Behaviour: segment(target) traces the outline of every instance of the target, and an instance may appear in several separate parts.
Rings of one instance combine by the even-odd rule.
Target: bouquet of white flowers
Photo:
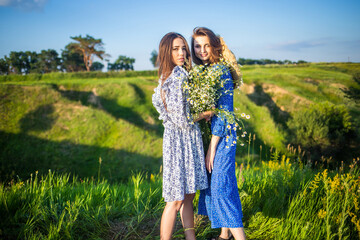
[[[222,58],[219,63],[207,65],[195,65],[190,71],[188,81],[184,83],[183,89],[185,92],[187,102],[190,104],[191,116],[186,116],[190,119],[194,119],[198,118],[200,113],[211,110],[215,112],[216,115],[222,118],[226,118],[226,123],[233,125],[233,128],[229,125],[227,126],[231,131],[244,130],[243,125],[242,121],[234,115],[235,114],[224,109],[215,108],[217,102],[220,97],[218,89],[223,87],[224,81],[221,81],[221,77],[224,73],[224,67],[228,72],[230,68],[229,63]],[[205,152],[207,151],[211,138],[211,124],[204,119],[199,122],[202,133]],[[243,131],[241,135],[242,136],[247,133]],[[233,81],[229,79],[225,81]],[[239,126],[240,123],[242,127]]]

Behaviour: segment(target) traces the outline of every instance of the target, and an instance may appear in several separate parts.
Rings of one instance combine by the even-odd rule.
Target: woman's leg
[[[246,238],[244,230],[244,228],[230,228],[230,230],[235,239],[236,240],[245,240]]]
[[[230,229],[228,228],[221,228],[221,233],[219,237],[220,237],[224,239],[229,239],[230,235],[230,231],[229,233]]]
[[[170,240],[172,235],[174,226],[176,221],[177,214],[183,204],[183,201],[175,201],[173,202],[167,202],[162,215],[160,229],[160,239],[163,240]]]
[[[193,240],[197,239],[195,237],[194,220],[193,201],[195,194],[186,194],[185,196],[183,205],[181,207],[180,212],[182,223],[185,233],[186,240]]]

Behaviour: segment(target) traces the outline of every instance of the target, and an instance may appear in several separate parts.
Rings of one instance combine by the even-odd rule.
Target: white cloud
[[[12,7],[20,9],[26,11],[36,11],[42,10],[48,1],[49,0],[0,0],[0,6],[7,7]]]
[[[11,1],[12,0],[0,0],[0,6],[6,6],[10,5]]]

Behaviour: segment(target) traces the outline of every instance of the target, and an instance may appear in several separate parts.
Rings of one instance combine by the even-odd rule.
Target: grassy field
[[[0,79],[0,136],[1,216],[7,216],[0,220],[0,238],[11,239],[65,239],[157,239],[159,228],[159,220],[164,203],[161,199],[161,160],[163,128],[151,103],[151,96],[158,81],[153,73],[149,76],[79,75],[70,76],[51,74],[41,77]],[[358,104],[344,97],[341,88],[358,87],[352,79],[352,74],[360,71],[360,64],[342,63],[320,63],[314,64],[279,66],[246,66],[242,68],[244,85],[235,95],[235,112],[251,114],[251,119],[244,121],[249,134],[245,147],[238,147],[237,158],[239,181],[238,185],[243,207],[246,232],[249,239],[356,239],[360,233],[359,204],[360,189],[358,163],[349,166],[359,155],[360,143],[360,109]],[[325,159],[318,159],[318,169],[311,169],[303,149],[289,145],[289,132],[287,122],[299,108],[326,101],[338,105],[344,105],[350,112],[357,138],[343,155],[343,161],[350,163],[330,170],[321,167]],[[200,240],[218,231],[211,230],[207,221],[197,216],[197,235]],[[180,240],[184,235],[178,222],[175,237]]]
[[[159,239],[159,223],[164,203],[161,196],[161,172],[157,174],[133,174],[127,182],[112,184],[105,180],[71,178],[69,174],[58,175],[50,172],[41,178],[35,172],[28,181],[15,181],[7,185],[0,185],[0,212],[2,216],[0,223],[0,238],[9,239]],[[315,171],[302,164],[291,164],[286,155],[280,158],[273,154],[272,160],[243,168],[239,165],[236,170],[244,217],[243,221],[248,239],[358,239],[360,235],[360,212],[359,207],[360,175],[359,168],[354,164],[347,173],[341,172]],[[209,221],[202,216],[196,215],[196,231],[197,239],[204,239],[219,234],[219,229],[211,229]],[[178,219],[173,239],[183,239],[184,237],[180,219]],[[198,194],[194,202],[197,207]]]

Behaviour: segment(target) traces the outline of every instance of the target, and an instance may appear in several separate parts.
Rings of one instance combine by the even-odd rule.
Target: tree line
[[[0,75],[17,74],[42,73],[57,72],[67,72],[90,71],[101,71],[105,65],[98,61],[94,61],[95,57],[108,62],[107,68],[109,71],[134,70],[133,65],[136,59],[121,55],[111,64],[107,58],[111,56],[106,53],[103,47],[103,43],[101,39],[95,39],[94,37],[87,35],[83,37],[79,35],[70,38],[75,41],[67,44],[60,54],[55,49],[41,50],[40,52],[28,51],[10,52],[9,56],[0,59]]]
[[[303,60],[293,61],[289,60],[285,60],[281,61],[282,60],[263,59],[258,59],[242,58],[238,58],[237,62],[241,65],[257,65],[276,64],[284,65],[289,64],[298,64],[307,63],[307,62]],[[154,67],[157,67],[157,62],[156,62],[158,54],[156,50],[153,50],[151,54],[150,61]]]
[[[258,59],[242,58],[238,58],[237,62],[241,65],[259,65],[276,64],[284,65],[289,64],[296,64],[307,63],[307,62],[303,60],[299,60],[296,62],[297,61],[286,60],[280,61],[282,60],[263,59]]]

